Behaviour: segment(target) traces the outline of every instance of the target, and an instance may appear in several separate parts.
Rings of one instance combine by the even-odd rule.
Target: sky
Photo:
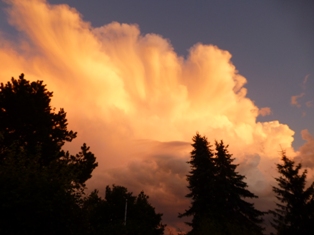
[[[28,80],[44,80],[49,90],[55,92],[51,104],[57,108],[64,108],[67,113],[69,128],[78,132],[78,138],[65,147],[73,152],[79,152],[79,146],[86,142],[97,157],[99,165],[88,184],[88,189],[99,188],[101,193],[108,184],[123,185],[136,194],[143,190],[150,196],[150,201],[157,211],[164,213],[163,219],[169,230],[184,230],[183,220],[177,219],[177,214],[188,207],[186,174],[190,171],[188,164],[191,140],[197,131],[202,135],[206,135],[211,143],[222,138],[239,164],[239,172],[245,175],[250,190],[260,197],[255,203],[260,210],[270,209],[274,204],[274,196],[271,189],[282,149],[286,150],[288,155],[308,168],[308,179],[313,181],[314,153],[314,16],[314,3],[310,1],[271,0],[259,1],[201,1],[197,3],[185,0],[157,1],[135,0],[131,1],[23,0],[0,1],[0,82],[6,82],[12,77],[17,78],[22,71]]]

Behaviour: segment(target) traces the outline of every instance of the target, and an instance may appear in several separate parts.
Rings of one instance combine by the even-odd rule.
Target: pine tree
[[[215,170],[213,158],[213,154],[210,148],[211,147],[206,138],[198,133],[193,137],[193,144],[192,142],[193,149],[191,153],[191,159],[188,163],[191,165],[191,170],[187,176],[188,186],[190,193],[185,196],[192,199],[191,207],[183,213],[178,215],[180,218],[184,216],[193,216],[192,222],[187,224],[191,226],[192,230],[189,234],[200,234],[201,223],[208,218],[213,218],[214,214],[214,205],[215,201],[214,197],[215,195],[214,191],[215,187]]]
[[[262,234],[263,228],[259,225],[263,221],[261,217],[264,213],[254,208],[254,205],[244,200],[248,198],[256,198],[258,197],[247,189],[248,185],[244,182],[245,176],[241,175],[235,171],[238,165],[231,163],[235,160],[228,151],[228,146],[224,145],[223,141],[217,142],[216,140],[215,145],[215,157],[214,159],[216,171],[215,179],[216,187],[215,191],[216,195],[216,203],[218,214],[217,212],[216,218],[220,225],[223,231],[223,234],[234,234],[235,228],[242,231],[245,235],[245,231],[249,234]]]
[[[295,166],[295,162],[287,158],[284,150],[282,153],[282,158],[283,164],[277,164],[277,168],[280,175],[278,178],[275,178],[278,183],[278,187],[272,187],[280,203],[276,203],[277,207],[275,210],[271,210],[270,213],[273,214],[274,218],[272,225],[276,230],[278,235],[295,234],[300,234],[305,235],[310,234],[314,234],[314,210],[313,206],[314,196],[314,182],[305,190],[307,170],[305,170],[300,174],[299,172],[302,166],[300,163]]]
[[[257,196],[247,190],[247,184],[243,181],[245,177],[236,172],[237,165],[233,164],[232,155],[228,153],[227,146],[224,146],[223,142],[216,142],[216,151],[213,155],[211,147],[205,136],[201,136],[197,133],[193,138],[191,157],[190,163],[191,170],[187,176],[188,186],[190,193],[185,196],[191,199],[191,207],[182,214],[179,214],[179,217],[188,216],[193,216],[191,223],[186,223],[193,228],[188,234],[192,235],[213,234],[262,234],[262,227],[259,225],[262,221],[261,217],[263,213],[255,209],[253,204],[243,200],[246,198],[256,198]]]

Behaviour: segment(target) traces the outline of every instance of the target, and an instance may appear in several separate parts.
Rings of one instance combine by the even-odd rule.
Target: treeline
[[[191,199],[191,206],[183,213],[178,217],[192,216],[192,221],[188,223],[192,228],[188,235],[218,234],[227,235],[253,235],[262,234],[266,231],[263,225],[263,215],[272,213],[273,217],[272,225],[275,230],[277,235],[291,235],[298,234],[307,235],[314,234],[314,182],[306,189],[306,179],[307,171],[305,170],[300,174],[301,164],[297,164],[286,157],[285,151],[282,151],[282,163],[277,165],[279,176],[276,180],[279,184],[273,187],[273,191],[278,201],[275,209],[264,212],[258,210],[253,207],[255,205],[244,200],[258,197],[250,192],[246,183],[244,182],[245,176],[241,175],[236,171],[237,165],[233,164],[234,159],[228,151],[228,147],[222,141],[218,142],[216,140],[214,151],[208,142],[206,137],[202,136],[197,133],[193,138],[193,148],[190,162],[191,170],[187,176],[188,188],[190,193],[185,196]]]
[[[57,113],[51,108],[50,103],[53,94],[46,89],[42,81],[32,82],[27,81],[22,74],[18,79],[14,79],[0,86],[0,212],[1,216],[0,223],[0,234],[22,235],[27,234],[92,234],[134,235],[143,234],[162,235],[165,225],[161,223],[162,214],[158,214],[148,201],[148,196],[141,192],[138,196],[134,196],[125,187],[112,185],[112,187],[107,186],[104,198],[100,197],[97,191],[93,191],[90,195],[86,196],[84,192],[86,188],[85,182],[91,177],[93,171],[97,166],[96,158],[87,145],[83,144],[79,153],[74,155],[62,150],[62,146],[76,137],[76,133],[67,129],[66,112],[61,108]],[[126,201],[127,203],[127,221],[124,220]]]
[[[64,144],[76,138],[77,133],[67,129],[66,112],[61,108],[57,113],[50,105],[53,94],[47,90],[42,81],[30,82],[26,80],[23,74],[17,79],[13,79],[0,87],[0,234],[101,234],[124,235],[162,235],[166,225],[162,223],[162,214],[155,212],[155,208],[149,203],[149,197],[143,192],[135,196],[123,186],[107,186],[104,198],[95,190],[87,196],[85,193],[87,180],[91,178],[93,171],[97,166],[96,158],[85,143],[81,146],[81,151],[74,155],[61,149]],[[193,138],[191,158],[188,163],[191,169],[187,177],[189,193],[185,196],[191,199],[191,206],[178,216],[191,218],[189,235],[217,234],[263,234],[263,214],[270,213],[274,217],[272,224],[278,235],[303,234],[314,234],[314,183],[306,188],[306,170],[300,173],[301,165],[295,163],[287,158],[285,152],[282,152],[282,163],[276,165],[280,176],[276,178],[278,185],[272,188],[278,200],[276,210],[263,212],[256,209],[253,204],[245,200],[258,197],[248,190],[248,186],[244,181],[245,177],[236,171],[237,166],[223,141],[217,142],[212,147],[205,137],[197,133]]]

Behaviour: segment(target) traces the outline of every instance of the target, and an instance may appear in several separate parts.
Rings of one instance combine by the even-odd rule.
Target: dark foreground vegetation
[[[90,195],[85,194],[86,184],[97,164],[96,158],[84,142],[78,154],[72,154],[61,149],[63,145],[76,137],[76,133],[67,129],[66,112],[61,108],[57,113],[50,105],[52,92],[47,91],[42,81],[32,82],[27,81],[23,74],[17,79],[13,79],[0,87],[0,234],[101,234],[124,235],[163,235],[165,226],[162,222],[162,214],[156,213],[154,208],[149,202],[149,197],[143,192],[135,196],[123,186],[107,186],[104,197],[100,196],[96,189]],[[185,196],[191,199],[191,206],[178,216],[181,217],[190,217],[191,230],[188,235],[223,234],[263,234],[263,215],[268,212],[274,216],[272,224],[278,235],[302,234],[314,234],[314,183],[306,188],[306,171],[300,172],[301,166],[287,158],[283,150],[282,155],[282,163],[276,165],[280,176],[276,178],[278,185],[272,188],[277,198],[277,207],[273,210],[264,213],[256,209],[253,204],[245,200],[258,197],[248,190],[248,187],[244,181],[245,177],[236,171],[237,166],[223,141],[215,142],[214,149],[205,137],[197,133],[193,138],[191,157],[189,162],[191,169],[187,177],[189,193]],[[127,220],[124,219],[127,205]]]
[[[88,196],[84,195],[85,183],[91,176],[93,171],[97,165],[96,158],[87,145],[83,144],[79,153],[74,155],[62,150],[62,146],[76,137],[76,133],[67,129],[66,112],[62,109],[56,112],[50,106],[52,92],[47,91],[42,81],[32,82],[27,81],[23,74],[17,79],[12,79],[9,83],[0,85],[0,210],[1,214],[0,225],[0,234],[20,235],[25,234],[107,234],[128,235],[149,234],[156,235],[163,234],[164,226],[161,222],[162,214],[157,214],[148,201],[148,196],[142,192],[136,197],[125,188],[120,186],[107,187],[105,198],[100,197],[96,190]],[[124,224],[124,215],[126,200],[128,200],[128,222]]]
[[[245,177],[235,172],[237,165],[232,164],[233,160],[227,149],[223,142],[215,142],[215,152],[213,152],[206,138],[196,134],[193,139],[193,149],[189,163],[191,167],[190,175],[187,175],[188,185],[190,192],[186,196],[192,199],[192,203],[191,207],[178,217],[189,216],[193,216],[192,222],[187,224],[192,225],[192,229],[188,234],[262,234],[262,228],[261,226],[263,213],[255,209],[253,204],[247,202],[242,198],[256,198],[257,196],[247,190],[247,184],[243,181]]]

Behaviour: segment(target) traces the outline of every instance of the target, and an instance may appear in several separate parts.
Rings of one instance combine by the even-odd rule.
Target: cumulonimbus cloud
[[[195,44],[190,50],[186,59],[176,54],[168,40],[159,35],[153,34],[142,35],[137,25],[123,24],[115,22],[95,29],[88,22],[84,22],[76,10],[66,5],[51,5],[43,0],[5,0],[8,4],[9,23],[22,34],[13,42],[8,40],[0,33],[0,82],[7,82],[12,75],[16,77],[23,72],[29,80],[44,80],[49,90],[54,91],[53,106],[62,107],[67,111],[70,128],[78,132],[78,139],[66,147],[77,152],[79,144],[86,142],[98,158],[99,166],[88,184],[90,188],[96,187],[102,189],[108,184],[121,184],[136,192],[143,190],[150,195],[154,205],[165,213],[166,222],[173,226],[179,226],[175,216],[189,205],[184,197],[187,192],[185,176],[188,172],[187,161],[189,157],[191,139],[197,130],[211,141],[223,139],[230,147],[230,151],[241,165],[241,172],[248,174],[247,180],[252,191],[259,193],[268,192],[275,170],[274,163],[280,156],[279,152],[281,148],[286,149],[293,157],[295,153],[291,146],[294,132],[286,125],[275,120],[270,122],[257,122],[257,116],[270,114],[270,108],[259,109],[246,95],[246,79],[237,72],[236,68],[231,62],[231,53],[212,45]]]

